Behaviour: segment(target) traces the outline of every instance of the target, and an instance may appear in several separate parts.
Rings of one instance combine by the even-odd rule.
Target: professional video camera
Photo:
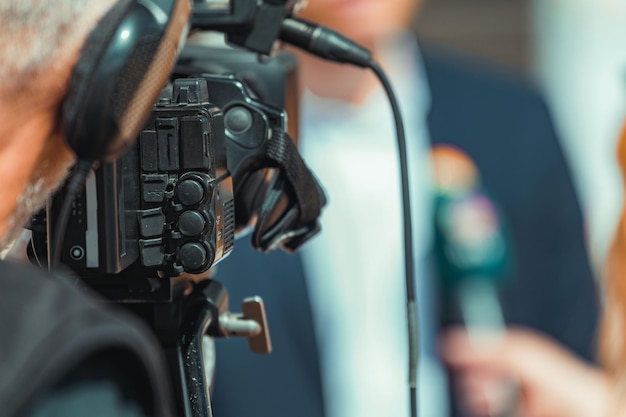
[[[163,90],[135,144],[116,161],[101,164],[89,177],[76,199],[66,188],[55,194],[44,211],[34,216],[31,226],[32,238],[29,253],[32,261],[45,268],[59,260],[79,277],[78,285],[88,287],[139,315],[149,324],[162,343],[170,363],[180,416],[211,416],[209,393],[211,360],[203,357],[209,335],[214,337],[238,335],[248,337],[252,351],[269,352],[271,348],[262,302],[257,296],[244,300],[241,313],[230,313],[227,292],[220,283],[210,278],[210,269],[233,250],[235,235],[251,229],[252,245],[262,251],[278,249],[295,250],[319,231],[318,217],[325,202],[323,192],[301,158],[288,132],[285,95],[287,84],[295,69],[295,60],[288,54],[271,54],[281,26],[295,5],[289,0],[234,0],[230,1],[195,1],[191,28],[221,31],[236,49],[189,45],[183,49],[169,85]],[[66,222],[61,220],[68,197],[72,207]]]
[[[174,78],[155,105],[151,115],[133,147],[117,161],[104,164],[88,180],[83,193],[73,204],[61,251],[61,261],[85,279],[112,275],[130,278],[138,274],[165,277],[204,273],[232,250],[236,232],[243,230],[255,218],[253,241],[258,249],[269,251],[280,245],[292,251],[318,231],[317,217],[324,202],[321,190],[299,157],[294,144],[286,132],[287,117],[284,109],[264,101],[248,88],[235,69],[228,70],[228,58],[252,58],[245,52],[195,47],[188,53],[183,52],[181,63],[195,54],[197,68],[185,68],[182,64],[174,77],[182,77],[181,70],[194,78]],[[293,63],[283,57],[260,62],[249,61],[245,69],[270,86],[276,85],[275,93],[285,89],[284,83]],[[33,223],[35,253],[45,253],[47,233],[54,234],[54,221],[45,223],[45,217],[56,218],[65,195],[61,192],[52,201],[45,214],[36,217]],[[203,61],[197,58],[203,53],[211,57],[211,63],[222,65],[226,74],[202,72]],[[263,66],[268,73],[264,80],[262,71],[253,70]],[[303,212],[307,203],[314,209],[311,213]],[[306,188],[306,193],[299,193],[299,188]],[[278,172],[267,172],[272,167]],[[191,71],[200,71],[194,77]]]
[[[203,355],[211,352],[211,337],[246,336],[253,352],[269,352],[271,348],[262,300],[255,296],[243,300],[242,313],[230,313],[226,288],[210,277],[211,268],[232,251],[236,235],[251,229],[252,245],[259,250],[295,250],[319,231],[318,218],[326,202],[321,188],[301,158],[288,132],[286,106],[287,81],[295,70],[295,61],[287,54],[275,54],[279,39],[325,59],[372,69],[388,94],[396,123],[403,184],[403,213],[405,225],[411,225],[404,132],[398,105],[388,80],[369,52],[333,31],[293,17],[296,0],[194,0],[190,29],[223,33],[228,44],[242,49],[232,50],[186,45],[167,87],[162,91],[143,129],[128,152],[113,162],[104,163],[89,177],[89,168],[103,147],[111,155],[127,142],[115,142],[117,149],[105,143],[109,130],[126,140],[116,123],[125,123],[124,112],[133,113],[134,98],[110,96],[110,106],[117,112],[105,130],[81,130],[90,118],[70,118],[66,121],[87,139],[98,136],[93,145],[73,147],[81,159],[67,185],[50,201],[45,211],[33,217],[30,258],[43,267],[53,268],[61,261],[79,276],[78,284],[95,290],[109,300],[123,305],[148,323],[164,348],[173,380],[178,414],[186,417],[211,416],[210,391],[213,357]],[[405,258],[408,322],[417,324],[412,271],[411,227],[405,227]],[[159,0],[137,2],[147,10],[138,21],[151,16],[157,26],[169,20],[159,13]],[[415,391],[416,363],[415,335],[409,335],[410,390]],[[85,114],[100,120],[97,92],[94,107],[83,113],[79,104],[68,114]],[[132,48],[146,56],[144,46],[154,44],[155,38],[149,36]],[[118,39],[128,45],[132,31],[120,26]],[[127,87],[132,82],[121,76],[116,81]],[[123,112],[118,101],[131,104]],[[124,68],[134,68],[135,62],[128,60]],[[81,194],[75,192],[87,177]],[[417,327],[410,324],[409,332],[415,332]]]

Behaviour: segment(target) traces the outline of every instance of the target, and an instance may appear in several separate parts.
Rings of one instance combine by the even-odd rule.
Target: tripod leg
[[[212,320],[212,314],[209,308],[203,308],[197,318],[191,321],[182,334],[178,348],[179,363],[181,364],[182,380],[188,402],[190,417],[212,417],[210,398],[210,381],[208,381],[206,369],[215,366],[212,364],[205,364],[203,353],[204,351],[204,340]]]

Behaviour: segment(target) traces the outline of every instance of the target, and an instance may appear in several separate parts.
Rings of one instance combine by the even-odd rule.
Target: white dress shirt
[[[327,417],[409,416],[408,358],[401,201],[397,144],[390,105],[381,87],[371,94],[364,105],[356,106],[336,100],[320,98],[306,91],[302,100],[300,144],[303,157],[322,183],[328,198],[328,204],[321,217],[322,233],[302,248],[320,354],[322,379]],[[407,134],[415,256],[416,283],[420,321],[419,411],[421,417],[438,417],[448,415],[443,374],[432,356],[434,321],[426,271],[425,257],[430,245],[431,181],[428,153],[430,147],[426,119],[430,101],[428,87],[414,36],[406,34],[383,48],[386,52],[383,58],[402,109]]]

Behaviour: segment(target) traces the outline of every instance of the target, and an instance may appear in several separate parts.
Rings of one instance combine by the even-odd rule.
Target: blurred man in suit
[[[374,75],[367,71],[325,62],[295,51],[300,59],[301,101],[301,152],[326,189],[330,202],[322,217],[322,233],[296,255],[255,253],[240,239],[232,256],[219,265],[216,277],[225,283],[233,300],[255,293],[264,297],[275,352],[268,357],[254,357],[241,341],[219,341],[213,406],[216,417],[250,417],[259,415],[323,417],[388,415],[409,416],[409,402],[402,252],[400,195],[394,128],[388,103]],[[539,93],[528,84],[502,71],[450,53],[417,39],[408,28],[421,3],[417,0],[310,0],[301,16],[333,28],[369,48],[388,74],[399,98],[407,129],[417,284],[420,315],[420,362],[419,397],[420,415],[431,417],[448,415],[447,381],[434,353],[439,323],[430,263],[432,216],[431,175],[427,160],[431,146],[448,143],[464,151],[476,164],[485,187],[502,208],[510,224],[516,263],[514,278],[502,298],[507,322],[528,326],[551,335],[584,359],[592,359],[597,312],[596,292],[584,244],[582,218],[572,182],[548,110]]]

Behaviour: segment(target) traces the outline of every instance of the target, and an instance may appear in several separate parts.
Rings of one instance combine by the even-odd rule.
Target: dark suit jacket
[[[532,327],[549,334],[586,359],[593,358],[598,303],[584,242],[582,216],[570,175],[545,102],[535,90],[525,82],[499,71],[478,65],[422,44],[422,53],[432,97],[432,107],[428,121],[432,142],[451,144],[464,150],[476,163],[486,188],[502,208],[510,226],[516,261],[515,275],[503,299],[506,316],[509,322]],[[298,255],[255,253],[246,241],[239,240],[231,256],[219,265],[217,276],[229,290],[232,309],[244,297],[258,293],[265,301],[274,350],[270,356],[260,356],[250,353],[244,340],[218,340],[217,345],[217,364],[213,404],[215,417],[252,417],[261,416],[284,417],[319,417],[324,416],[317,347],[302,266]]]

